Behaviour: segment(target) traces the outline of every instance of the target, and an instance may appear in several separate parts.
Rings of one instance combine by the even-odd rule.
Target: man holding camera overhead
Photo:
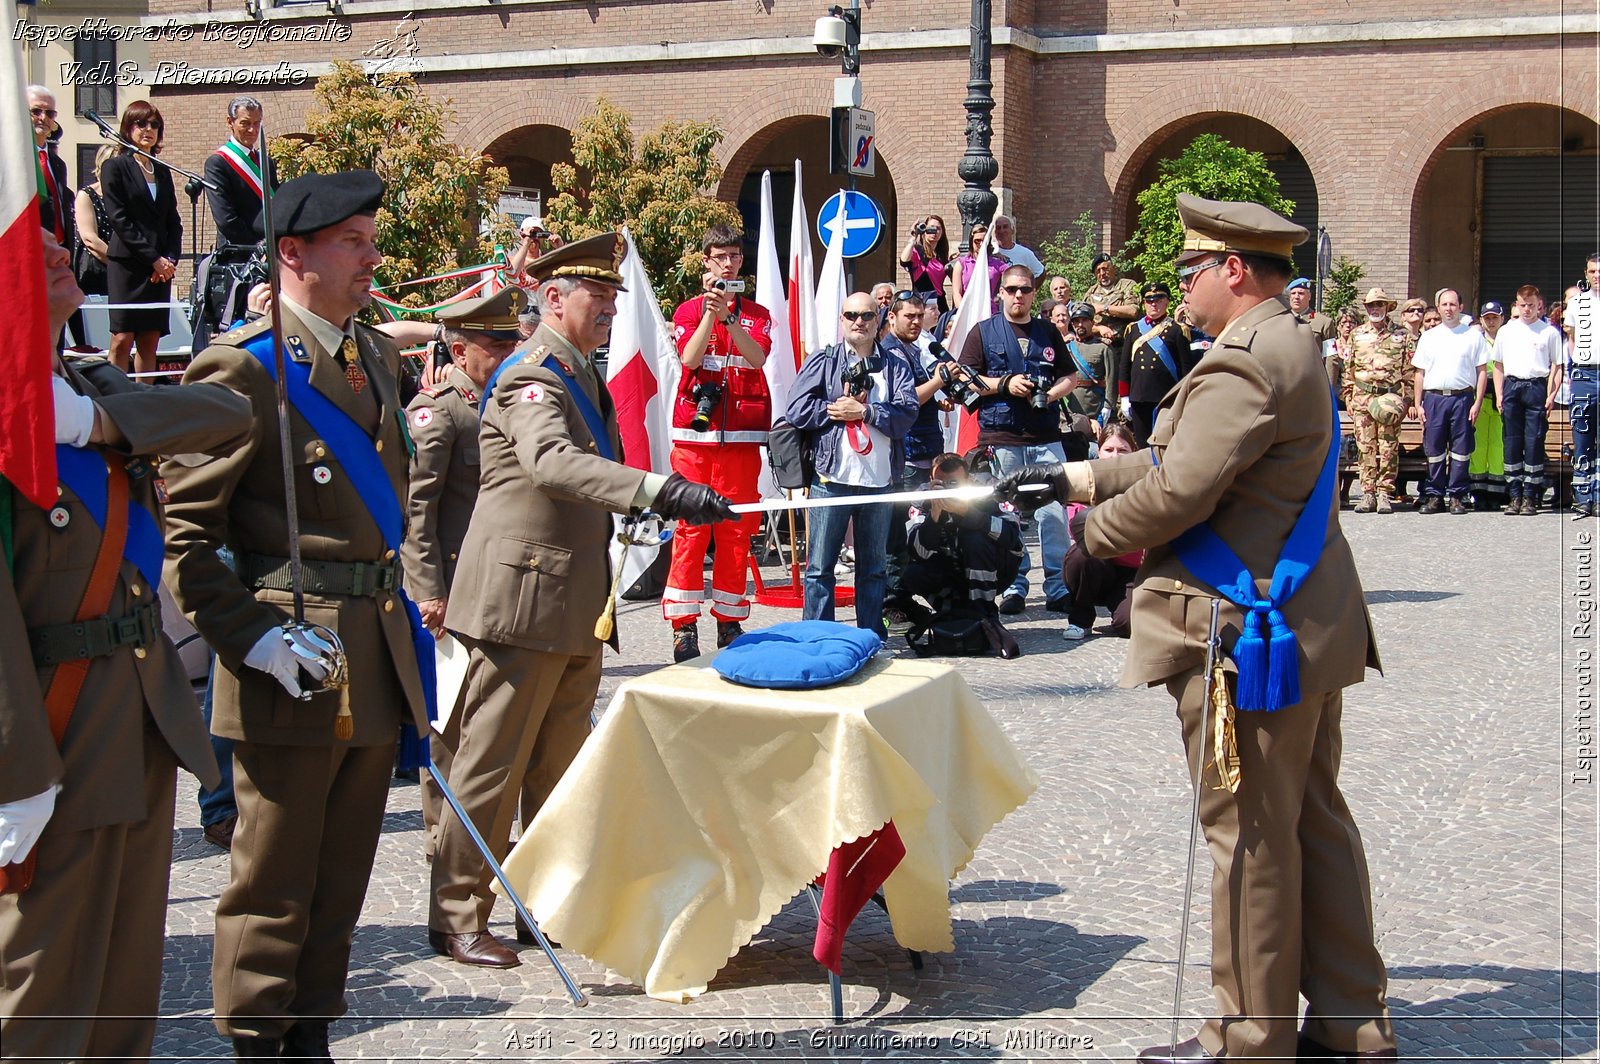
[[[771,399],[762,368],[772,347],[770,312],[742,294],[743,235],[729,226],[717,223],[708,229],[702,241],[705,293],[680,305],[674,315],[674,337],[682,368],[672,413],[672,469],[690,481],[707,485],[732,502],[758,501],[761,454],[771,423]],[[674,534],[671,564],[662,600],[663,615],[672,626],[675,663],[700,655],[697,624],[705,595],[703,569],[707,546],[715,540],[710,612],[717,623],[717,647],[722,648],[743,632],[740,624],[750,613],[746,574],[750,540],[759,518],[749,515],[712,526],[680,522]]]
[[[1000,277],[1001,315],[989,317],[968,334],[958,361],[976,372],[987,395],[979,409],[979,445],[993,448],[996,474],[1002,476],[1033,462],[1063,461],[1058,401],[1079,384],[1073,361],[1059,330],[1031,313],[1036,287],[1030,268],[1013,264]],[[1052,612],[1065,612],[1070,595],[1062,579],[1062,565],[1069,545],[1062,508],[1054,504],[1038,510],[1046,605]],[[1000,613],[1017,614],[1025,609],[1030,563],[1025,552],[1018,574],[999,599]]]

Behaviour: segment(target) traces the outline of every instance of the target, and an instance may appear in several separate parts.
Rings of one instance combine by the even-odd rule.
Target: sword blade
[[[280,278],[271,210],[273,195],[270,178],[271,168],[267,127],[264,120],[259,127],[258,140],[265,163],[262,202],[262,217],[265,236],[270,297],[271,342],[276,380],[276,403],[281,465],[283,473],[291,589],[295,622],[304,623],[305,615],[299,528],[295,485],[282,324]]]
[[[945,489],[924,489],[863,495],[854,495],[818,498],[768,499],[757,502],[732,504],[731,508],[735,513],[742,514],[762,512],[776,512],[859,505],[871,503],[894,503],[945,499],[958,500],[973,500],[990,497],[993,493],[992,485],[970,485]]]

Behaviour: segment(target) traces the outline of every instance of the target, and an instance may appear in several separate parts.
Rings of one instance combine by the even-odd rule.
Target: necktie
[[[361,366],[357,347],[353,338],[346,337],[340,347],[337,356],[344,368],[346,380],[355,394],[360,394],[367,384],[367,377]]]
[[[252,163],[259,167],[259,158],[257,150],[251,149],[248,154]]]
[[[58,242],[64,242],[65,236],[59,191],[50,164],[48,150],[41,148],[39,152],[39,160],[48,192],[52,230]]]

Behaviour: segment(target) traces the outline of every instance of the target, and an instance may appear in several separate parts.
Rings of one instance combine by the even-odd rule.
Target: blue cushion
[[[779,689],[807,689],[823,687],[844,681],[860,670],[882,648],[882,640],[873,632],[832,621],[810,620],[783,623],[742,635],[716,656],[712,665],[726,680],[746,686]]]

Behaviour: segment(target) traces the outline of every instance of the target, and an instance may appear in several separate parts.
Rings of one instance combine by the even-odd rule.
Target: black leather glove
[[[732,511],[730,501],[705,485],[690,481],[678,473],[672,473],[652,502],[652,508],[664,518],[683,520],[692,525],[705,525],[724,520],[735,520],[740,516]]]
[[[1002,478],[995,486],[995,498],[1011,502],[1020,510],[1030,513],[1050,503],[1066,501],[1069,491],[1064,463],[1029,464]]]

